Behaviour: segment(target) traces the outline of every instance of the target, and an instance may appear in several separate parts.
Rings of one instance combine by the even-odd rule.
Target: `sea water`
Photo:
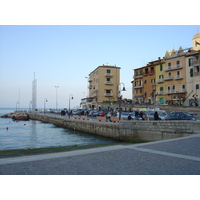
[[[116,143],[116,141],[106,138],[75,130],[58,127],[52,124],[42,122],[37,120],[21,121],[18,122],[13,120],[10,118],[0,118],[0,150],[21,149],[40,148],[51,147],[68,146],[72,146],[76,145],[78,146],[82,146],[90,144],[109,144]],[[16,109],[6,108],[0,108],[0,116],[14,111]]]

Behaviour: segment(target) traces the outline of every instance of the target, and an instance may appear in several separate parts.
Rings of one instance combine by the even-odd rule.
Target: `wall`
[[[133,142],[143,142],[156,141],[173,138],[188,136],[192,134],[199,133],[200,127],[200,123],[196,121],[137,121],[128,122],[130,121],[124,121],[119,123],[103,122],[93,121],[87,120],[87,121],[79,119],[71,119],[63,118],[59,116],[50,116],[39,114],[30,114],[30,118],[57,125],[58,126],[66,128],[75,129],[89,133],[99,135],[110,138],[120,141]]]

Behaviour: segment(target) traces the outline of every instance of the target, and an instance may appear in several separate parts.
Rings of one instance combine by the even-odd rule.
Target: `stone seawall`
[[[168,139],[181,137],[188,136],[194,134],[200,133],[200,122],[196,121],[122,121],[118,123],[106,122],[101,122],[90,120],[73,119],[69,119],[64,117],[36,114],[30,114],[30,119],[33,119],[57,125],[57,126],[71,129],[75,129],[81,131],[106,137],[114,139],[114,140],[130,142],[146,142],[163,140]]]

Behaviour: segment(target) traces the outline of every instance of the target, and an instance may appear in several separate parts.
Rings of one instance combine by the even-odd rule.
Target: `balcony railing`
[[[176,65],[170,66],[164,68],[164,71],[169,71],[178,69],[182,69],[184,67],[180,64]]]
[[[133,76],[134,80],[135,78],[139,78],[143,77],[143,74],[141,74]]]
[[[165,95],[165,92],[163,91],[158,91],[158,95]]]
[[[143,83],[139,85],[134,85],[134,88],[140,88],[144,87],[144,83]]]
[[[173,76],[167,76],[163,79],[166,81],[169,80],[173,80]]]
[[[113,74],[111,73],[106,73],[105,76],[113,76]]]
[[[112,81],[105,81],[105,84],[110,85],[114,84],[113,83]]]
[[[157,79],[156,82],[159,83],[163,83],[165,81],[164,78],[160,78],[162,79]]]
[[[110,97],[114,95],[111,93],[105,93],[104,95]]]
[[[181,75],[177,75],[173,77],[175,78],[173,79],[177,79],[175,80],[179,79],[183,79],[183,76]]]

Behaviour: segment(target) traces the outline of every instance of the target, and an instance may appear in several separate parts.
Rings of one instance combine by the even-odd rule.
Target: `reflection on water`
[[[12,149],[16,149],[39,148],[46,147],[69,146],[78,145],[97,144],[101,144],[116,143],[116,141],[106,138],[94,135],[81,132],[76,130],[61,128],[51,124],[33,120],[16,122],[11,119],[7,118],[0,118],[0,150]]]

